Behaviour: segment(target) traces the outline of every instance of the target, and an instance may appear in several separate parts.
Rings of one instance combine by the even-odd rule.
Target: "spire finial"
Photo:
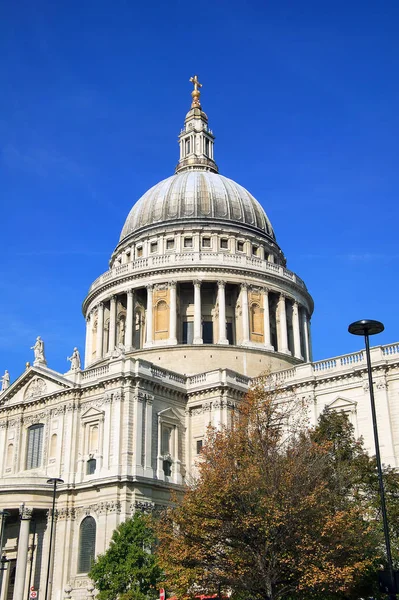
[[[201,105],[199,100],[200,96],[200,92],[199,88],[203,86],[202,85],[198,80],[198,75],[193,75],[195,76],[191,77],[189,81],[194,84],[194,89],[191,93],[193,100],[191,106],[191,108],[201,108]]]

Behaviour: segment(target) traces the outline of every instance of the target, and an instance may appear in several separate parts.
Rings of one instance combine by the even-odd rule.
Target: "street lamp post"
[[[380,452],[377,423],[374,394],[370,353],[369,336],[380,333],[384,330],[384,326],[381,322],[373,320],[360,320],[349,325],[348,330],[350,334],[364,336],[365,342],[367,365],[370,398],[375,446],[377,469],[378,473],[379,489],[385,542],[390,583],[389,595],[392,600],[396,600],[396,584],[392,558],[387,514]]]
[[[55,504],[57,483],[61,484],[65,482],[59,478],[51,478],[47,480],[47,483],[53,485],[52,511],[51,519],[50,536],[49,544],[48,563],[47,572],[45,593],[44,600],[48,600],[48,593],[50,573],[51,566],[53,534],[54,522]]]

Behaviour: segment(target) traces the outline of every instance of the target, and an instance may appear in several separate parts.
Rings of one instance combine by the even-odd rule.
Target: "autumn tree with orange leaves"
[[[350,482],[343,479],[351,476],[349,470],[341,469],[339,485],[334,484],[336,464],[330,459],[334,450],[331,441],[310,431],[304,420],[306,410],[269,387],[270,380],[258,382],[233,414],[231,427],[218,430],[211,428],[198,465],[198,477],[175,506],[166,512],[158,526],[159,547],[158,556],[167,577],[166,586],[179,597],[216,593],[220,585],[223,593],[243,598],[276,600],[280,598],[357,598],[364,593],[370,595],[370,583],[381,560],[380,541],[371,514],[366,494],[352,495]]]

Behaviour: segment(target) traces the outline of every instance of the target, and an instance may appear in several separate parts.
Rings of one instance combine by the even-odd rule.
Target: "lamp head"
[[[373,335],[380,333],[384,330],[384,326],[380,321],[373,320],[363,319],[365,320],[360,320],[350,324],[348,328],[349,333],[360,336]]]

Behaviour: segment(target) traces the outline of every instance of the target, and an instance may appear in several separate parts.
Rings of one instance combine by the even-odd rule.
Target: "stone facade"
[[[310,329],[313,302],[304,282],[286,267],[286,260],[267,216],[258,202],[242,187],[219,174],[214,159],[214,137],[201,106],[197,87],[180,136],[180,158],[175,175],[151,188],[132,208],[110,262],[110,268],[93,283],[82,306],[87,328],[84,369],[76,352],[70,359],[72,368],[64,375],[48,368],[42,343],[35,351],[35,362],[11,384],[4,378],[0,402],[0,509],[9,513],[3,520],[2,552],[8,560],[6,571],[1,572],[1,600],[24,600],[31,585],[39,591],[39,598],[45,595],[47,566],[50,557],[49,592],[54,600],[92,598],[94,591],[87,574],[91,556],[105,551],[115,527],[137,510],[151,510],[169,505],[171,492],[191,480],[208,424],[228,425],[232,410],[245,394],[253,377],[269,370],[290,396],[308,404],[310,421],[314,423],[323,408],[345,410],[372,453],[373,442],[364,352],[312,363]],[[399,459],[399,344],[371,349],[383,461],[397,467]],[[63,479],[56,492],[56,513],[52,514],[52,487],[46,480],[56,477]],[[54,516],[54,539],[50,556],[50,525]]]

